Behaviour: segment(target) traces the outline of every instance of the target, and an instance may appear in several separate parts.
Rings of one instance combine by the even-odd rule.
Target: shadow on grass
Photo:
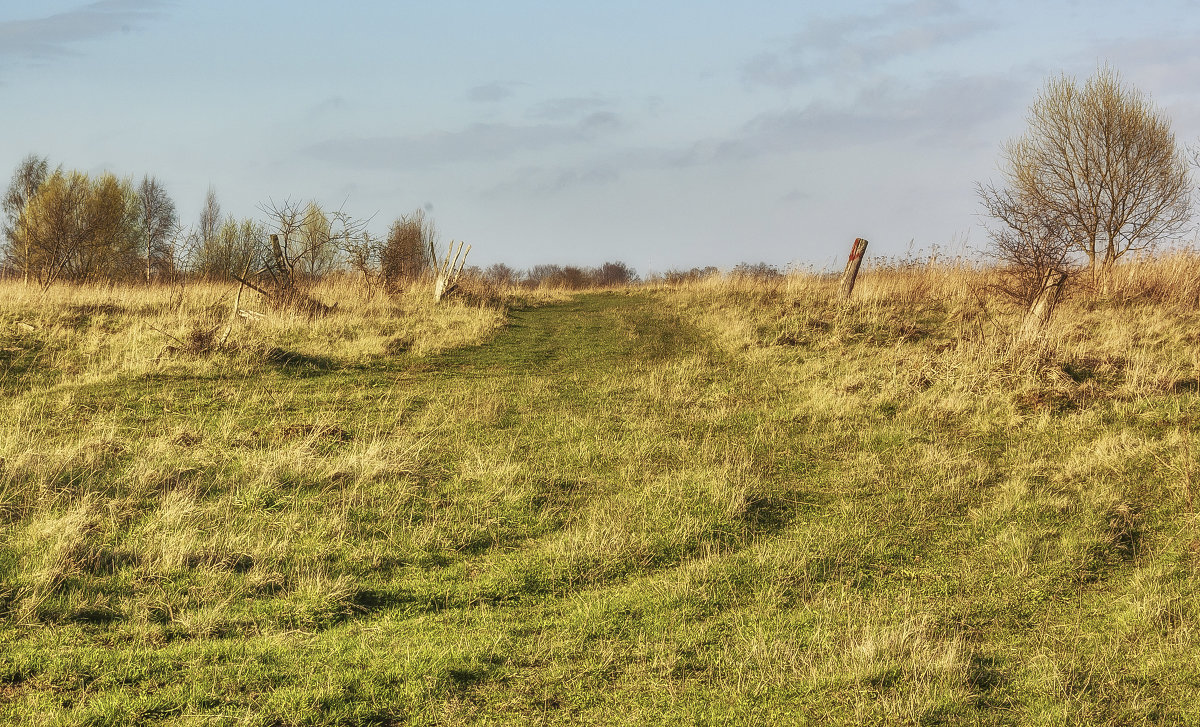
[[[0,391],[11,393],[24,392],[34,387],[37,383],[52,380],[58,376],[58,372],[46,368],[40,363],[41,354],[46,348],[46,341],[36,338],[24,338],[15,341],[0,339]]]
[[[338,361],[329,357],[307,354],[276,347],[272,347],[264,352],[263,360],[280,368],[301,372],[326,372],[340,368]]]
[[[980,693],[981,703],[986,706],[1001,706],[1005,700],[1000,696],[1011,681],[1011,677],[1007,674],[1002,660],[992,656],[982,656],[977,654],[972,656],[967,671],[967,680],[971,687]]]
[[[350,603],[359,614],[369,614],[381,611],[406,607],[410,610],[421,612],[433,612],[443,610],[438,606],[433,604],[432,599],[422,598],[411,593],[399,592],[375,588],[360,588],[350,597]]]
[[[758,497],[748,502],[743,518],[755,534],[762,535],[775,534],[790,525],[797,515],[801,507],[794,502],[776,498],[764,497]]]

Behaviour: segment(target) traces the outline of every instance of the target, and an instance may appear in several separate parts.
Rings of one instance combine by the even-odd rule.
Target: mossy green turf
[[[763,346],[744,351],[723,344],[667,292],[584,294],[564,303],[513,311],[506,329],[484,344],[420,358],[402,354],[363,359],[276,355],[251,367],[198,376],[181,364],[150,375],[24,383],[25,369],[10,370],[4,389],[24,401],[30,443],[76,452],[47,470],[4,465],[0,536],[0,718],[14,724],[275,724],[598,723],[1199,723],[1200,692],[1194,524],[1179,499],[1169,440],[1197,409],[1196,391],[1015,412],[1013,398],[992,391],[970,407],[938,408],[936,379],[869,387],[908,351],[935,350],[950,340],[883,317],[861,330],[841,324],[838,347],[816,345],[834,326],[835,307],[810,312],[802,334],[762,327]],[[935,306],[922,312],[934,332],[947,316]],[[55,537],[71,522],[75,540],[64,546]]]

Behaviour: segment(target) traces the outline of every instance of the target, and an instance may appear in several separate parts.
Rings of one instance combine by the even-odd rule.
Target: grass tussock
[[[1187,287],[1195,259],[1176,255],[1122,267],[1109,295],[1078,286],[1037,337],[1021,334],[1022,310],[997,294],[996,270],[927,262],[865,269],[851,302],[835,300],[836,281],[820,275],[726,276],[584,294],[481,291],[435,307],[427,290],[385,296],[334,286],[308,292],[338,310],[319,318],[266,311],[262,319],[232,319],[232,288],[54,288],[46,293],[7,282],[0,298],[0,720],[25,724],[391,724],[562,723],[1107,724],[1196,722],[1200,560],[1196,423],[1200,414],[1199,311]]]

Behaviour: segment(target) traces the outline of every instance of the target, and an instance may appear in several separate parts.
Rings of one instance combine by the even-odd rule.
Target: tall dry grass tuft
[[[1181,249],[1164,254],[1141,256],[1114,267],[1109,285],[1109,293],[1112,298],[1121,301],[1174,305],[1194,309],[1200,306],[1200,253],[1190,249]]]
[[[979,263],[962,257],[946,259],[935,256],[924,259],[872,260],[861,271],[853,294],[856,299],[866,302],[882,302],[902,304],[928,303],[937,301],[950,302],[965,302],[976,301],[993,289],[995,270]]]
[[[20,553],[23,567],[18,571],[21,575],[16,581],[9,609],[16,624],[34,624],[48,615],[43,610],[47,602],[61,592],[71,579],[101,569],[112,556],[101,544],[99,532],[102,526],[99,497],[86,496],[63,511],[48,511],[41,517],[32,519],[16,536],[14,544]]]
[[[790,350],[807,359],[817,352],[839,352],[845,357],[885,358],[892,362],[885,381],[912,389],[941,391],[948,401],[964,405],[983,392],[999,393],[1019,407],[1075,407],[1094,400],[1131,400],[1140,397],[1194,391],[1200,381],[1200,355],[1192,332],[1200,321],[1195,295],[1200,286],[1200,256],[1183,252],[1137,260],[1118,266],[1110,296],[1079,281],[1058,307],[1048,325],[1033,335],[1024,330],[1025,308],[1003,293],[1001,270],[962,260],[882,261],[863,269],[850,302],[836,299],[837,277],[810,272],[794,272],[779,280],[758,280],[744,276],[720,275],[650,289],[680,316],[696,323],[732,354],[770,358],[772,349]]]
[[[868,259],[860,272],[852,298],[852,304],[921,305],[940,303],[963,306],[1013,309],[1018,304],[1004,293],[1004,270],[983,261],[962,256],[944,257],[935,253],[929,257],[881,258]],[[1161,254],[1137,257],[1114,266],[1106,287],[1087,279],[1084,273],[1077,275],[1068,286],[1068,296],[1089,305],[1137,302],[1178,305],[1190,308],[1200,307],[1200,253],[1190,249],[1180,249]],[[839,275],[807,270],[791,270],[786,275],[756,276],[714,270],[705,275],[672,278],[658,277],[642,286],[647,290],[704,291],[709,293],[771,297],[782,295],[795,301],[812,300],[823,304],[832,301],[839,281]]]

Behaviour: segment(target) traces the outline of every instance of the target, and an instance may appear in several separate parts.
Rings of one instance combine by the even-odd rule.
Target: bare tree
[[[202,242],[212,237],[220,225],[222,220],[221,209],[214,187],[210,185],[207,191],[198,226],[198,233]]]
[[[157,268],[162,273],[174,268],[174,251],[171,242],[178,227],[178,218],[174,204],[157,178],[145,175],[137,187],[139,220],[145,253],[145,275],[147,283],[151,282],[153,270]]]
[[[314,202],[304,204],[288,199],[280,203],[270,201],[259,208],[267,217],[266,226],[271,234],[271,252],[267,270],[279,284],[292,285],[299,278],[315,278],[333,269],[338,263],[338,253],[364,234],[366,223],[350,216],[342,210],[327,213]]]
[[[16,168],[2,204],[5,217],[3,232],[6,242],[7,258],[22,269],[24,282],[29,283],[32,260],[32,251],[31,242],[24,230],[23,216],[29,200],[33,198],[41,184],[46,180],[49,174],[48,159],[30,153]]]
[[[299,310],[311,315],[323,315],[335,309],[311,297],[304,289],[309,282],[336,265],[338,252],[361,244],[366,224],[340,210],[328,214],[311,202],[305,205],[289,200],[278,203],[270,201],[259,208],[267,217],[266,227],[269,231],[270,247],[265,264],[251,275],[260,279],[254,288],[267,296],[273,307]]]
[[[515,270],[506,264],[502,263],[494,263],[486,268],[482,274],[484,280],[493,285],[502,287],[515,286],[520,278],[520,274]]]
[[[286,199],[281,203],[276,203],[272,200],[265,204],[260,205],[259,209],[268,218],[265,224],[270,236],[270,248],[263,272],[271,275],[276,285],[291,288],[295,276],[296,258],[303,252],[298,249],[304,217],[299,203]]]
[[[593,272],[593,278],[596,285],[603,287],[623,286],[632,284],[638,281],[639,277],[635,270],[631,268],[622,261],[607,262]]]
[[[188,248],[186,254],[192,271],[208,278],[228,278],[238,267],[238,262],[230,257],[231,250],[226,240],[222,240],[219,233],[225,223],[231,221],[223,218],[220,204],[214,187],[210,185],[207,190],[198,221],[188,236],[186,244]]]
[[[1149,249],[1183,232],[1190,218],[1190,190],[1186,160],[1177,145],[1167,118],[1136,89],[1123,85],[1117,72],[1105,66],[1081,86],[1065,75],[1050,80],[1030,108],[1027,133],[1005,145],[1002,158],[1006,189],[980,187],[985,209],[1012,232],[1005,242],[1011,250],[1030,248],[1043,262],[1057,256],[1056,247],[1065,242],[1070,250],[1086,256],[1093,279],[1106,280],[1114,263],[1129,252]]]

